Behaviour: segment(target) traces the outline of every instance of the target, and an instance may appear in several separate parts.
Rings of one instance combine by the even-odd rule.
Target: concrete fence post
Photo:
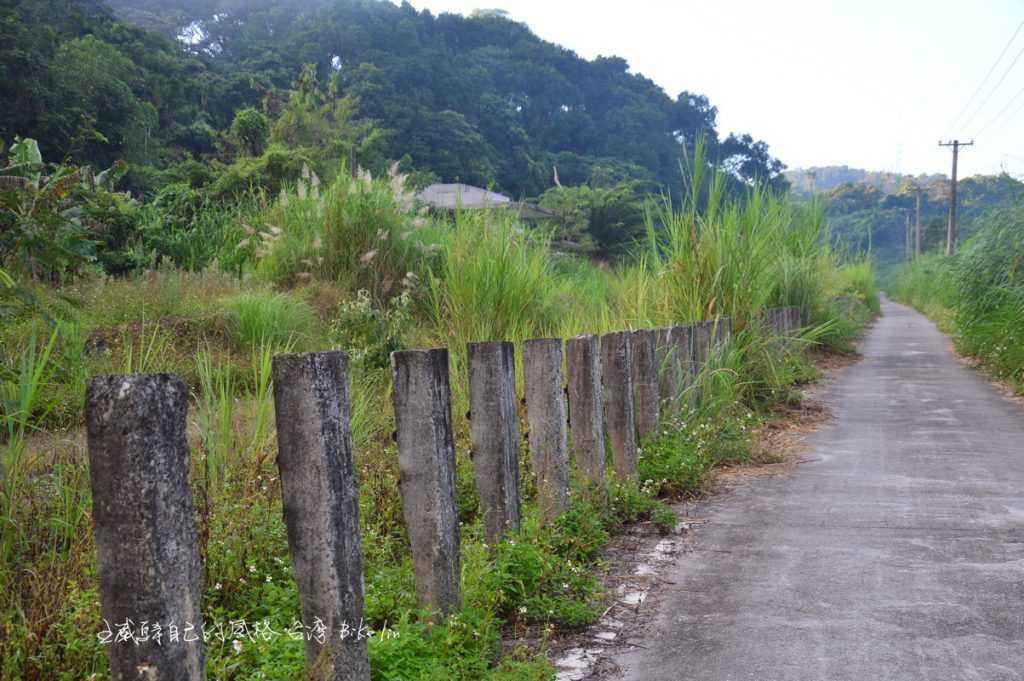
[[[403,512],[410,539],[419,605],[446,614],[460,605],[460,542],[455,489],[455,453],[452,425],[448,351],[444,348],[395,352],[391,354],[392,394],[395,416]]]
[[[603,419],[603,400],[599,338],[595,335],[583,335],[568,340],[566,348],[568,375],[569,420],[573,454],[581,485],[597,504],[607,504],[607,489],[605,477],[606,456]]]
[[[467,345],[472,453],[475,477],[487,542],[494,546],[507,531],[518,531],[520,524],[519,463],[519,429],[516,396],[514,346],[508,342],[480,342]]]
[[[609,333],[601,337],[601,363],[605,426],[612,449],[612,464],[619,481],[624,482],[636,479],[637,459],[636,430],[633,397],[632,362],[632,333],[627,331]]]
[[[198,681],[206,678],[200,602],[201,570],[193,503],[188,481],[189,449],[186,441],[187,387],[178,377],[168,374],[138,374],[127,376],[102,376],[91,379],[87,386],[85,412],[101,607],[106,627],[115,631],[126,622],[136,640],[110,640],[107,652],[110,674],[113,681]],[[140,628],[144,622],[150,627],[145,637]],[[160,626],[161,636],[154,636],[154,626]]]
[[[651,329],[633,331],[631,340],[632,352],[632,370],[634,406],[637,439],[642,440],[657,432],[660,412],[659,379],[656,330]]]
[[[567,439],[567,412],[562,365],[562,339],[536,339],[526,341],[523,346],[524,391],[529,431],[528,436],[537,488],[539,509],[542,521],[549,522],[569,508],[569,469]]]
[[[695,332],[696,328],[693,324],[685,326],[676,326],[672,328],[673,341],[676,348],[676,355],[679,366],[682,390],[690,389],[689,402],[685,407],[694,409],[699,403],[699,392],[696,386],[697,368],[695,357]]]
[[[699,374],[708,362],[710,358],[713,341],[712,331],[714,322],[708,321],[697,321],[693,326],[693,357],[695,373]]]
[[[780,336],[786,334],[786,321],[784,311],[782,308],[774,308],[771,310],[773,321],[773,328],[776,335]]]
[[[347,357],[343,351],[276,355],[273,360],[274,400],[283,509],[295,579],[298,585],[304,625],[310,629],[322,623],[328,633],[326,646],[313,637],[305,637],[306,671],[311,679],[369,681],[370,671],[366,640],[356,635],[362,623],[364,602],[363,561],[360,538],[359,497],[350,426],[350,400]]]
[[[716,340],[719,346],[727,346],[731,339],[733,330],[733,325],[732,318],[727,316],[718,318],[716,325]]]
[[[692,354],[693,379],[692,386],[693,401],[695,407],[699,405],[703,394],[702,378],[706,376],[705,371],[711,357],[713,321],[696,321],[692,327],[692,345],[693,349]]]
[[[655,329],[656,343],[656,360],[659,373],[659,384],[660,416],[678,417],[680,410],[681,396],[684,385],[683,368],[676,346],[675,332],[677,327]]]

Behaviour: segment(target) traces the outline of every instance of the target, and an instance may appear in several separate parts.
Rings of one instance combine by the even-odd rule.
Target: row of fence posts
[[[186,439],[187,388],[180,378],[165,373],[94,377],[86,390],[86,416],[94,524],[103,618],[113,630],[136,629],[110,643],[108,657],[113,680],[196,680],[205,678],[200,595],[201,569],[192,496],[188,481],[189,451]],[[654,433],[663,418],[689,409],[697,398],[696,376],[717,346],[727,343],[733,328],[728,317],[686,326],[579,336],[565,342],[558,338],[525,341],[522,352],[528,442],[542,519],[550,520],[568,508],[570,496],[570,443],[576,471],[576,489],[598,504],[606,503],[606,442],[616,480],[636,483],[638,441]],[[366,639],[356,634],[362,622],[364,591],[357,480],[349,423],[350,399],[346,353],[336,351],[278,355],[273,360],[274,397],[284,518],[305,628],[328,632],[328,637],[304,636],[307,668],[314,679],[370,679]],[[443,615],[460,605],[460,542],[456,495],[456,466],[447,349],[397,351],[391,355],[392,389],[403,513],[409,536],[419,605]],[[519,463],[520,441],[514,346],[506,341],[468,345],[469,398],[473,469],[488,543],[520,527]],[[768,310],[759,320],[768,333],[782,337],[803,325],[797,307]]]

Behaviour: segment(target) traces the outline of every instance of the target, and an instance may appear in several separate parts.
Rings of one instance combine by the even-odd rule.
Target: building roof
[[[466,209],[509,208],[516,210],[522,218],[535,219],[553,217],[554,214],[536,206],[522,202],[515,202],[507,196],[481,188],[461,183],[432,184],[416,195],[418,200],[432,208],[444,210]]]

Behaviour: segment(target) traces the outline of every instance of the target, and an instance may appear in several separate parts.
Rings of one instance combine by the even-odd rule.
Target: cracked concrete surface
[[[708,503],[703,513],[709,522],[697,532],[693,551],[680,555],[668,573],[673,583],[661,594],[659,610],[642,648],[627,649],[613,656],[623,681],[856,681],[932,679],[986,681],[1024,680],[1024,411],[980,375],[961,366],[948,348],[949,342],[923,315],[885,300],[883,315],[864,341],[864,361],[846,370],[823,396],[835,414],[835,421],[809,438],[808,463],[786,476],[755,481]]]

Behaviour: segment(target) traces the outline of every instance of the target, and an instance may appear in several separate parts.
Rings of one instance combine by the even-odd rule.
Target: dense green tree
[[[555,214],[555,245],[563,249],[604,258],[620,255],[642,235],[644,228],[644,217],[642,199],[636,194],[636,184],[623,182],[609,186],[597,186],[555,187],[546,191],[539,201],[541,206]]]
[[[252,107],[248,107],[238,111],[235,115],[231,127],[231,136],[245,155],[252,156],[259,156],[264,150],[270,133],[268,120],[263,113]]]

